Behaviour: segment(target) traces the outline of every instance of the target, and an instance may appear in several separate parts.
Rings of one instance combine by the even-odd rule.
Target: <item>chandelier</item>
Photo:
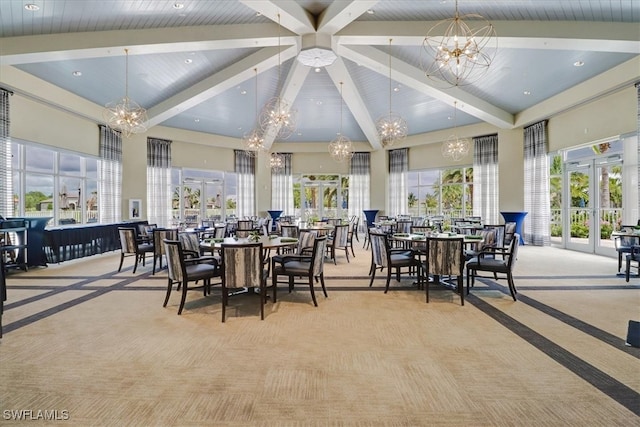
[[[429,64],[423,64],[427,77],[437,80],[443,80],[453,86],[461,86],[470,84],[487,71],[492,62],[497,50],[497,40],[495,28],[483,16],[476,14],[468,14],[460,16],[458,10],[458,4],[456,0],[454,17],[440,21],[429,30],[423,42],[423,51],[433,61]],[[472,28],[465,19],[476,23]]]
[[[457,135],[456,126],[456,109],[457,100],[454,104],[454,114],[453,118],[454,124],[454,134],[450,136],[442,145],[442,153],[444,157],[450,158],[455,161],[459,161],[468,154],[470,146],[469,140],[465,138],[460,139]]]
[[[354,154],[351,140],[342,134],[343,114],[343,97],[342,88],[343,82],[340,82],[340,95],[341,99],[340,112],[340,131],[337,137],[329,143],[328,149],[331,156],[336,162],[342,162],[350,160]]]
[[[390,50],[392,39],[389,39],[389,113],[378,119],[376,123],[376,129],[381,143],[384,148],[391,147],[397,142],[403,141],[406,138],[408,130],[406,121],[399,115],[392,112],[392,102],[391,104],[392,92],[391,65],[391,55]]]
[[[260,151],[266,151],[264,144],[264,140],[258,127],[244,134],[242,141],[245,153],[252,157],[256,157]],[[256,121],[258,117],[257,97],[258,95],[257,68],[254,68],[255,76],[255,101]]]
[[[269,166],[271,170],[277,172],[283,170],[285,166],[285,161],[284,156],[283,156],[279,153],[271,153],[270,155],[269,162]]]
[[[262,109],[259,119],[259,126],[264,136],[274,140],[277,139],[286,139],[294,133],[296,129],[296,111],[291,109],[291,104],[286,100],[278,96],[270,99]],[[280,32],[280,14],[278,14],[278,88],[280,88],[281,74],[281,62],[280,57],[281,53]]]
[[[120,131],[124,137],[129,137],[135,133],[144,133],[147,129],[146,123],[148,120],[146,110],[140,106],[134,101],[129,98],[128,93],[128,49],[125,49],[125,96],[120,100],[106,104],[103,114],[104,119],[108,127]]]

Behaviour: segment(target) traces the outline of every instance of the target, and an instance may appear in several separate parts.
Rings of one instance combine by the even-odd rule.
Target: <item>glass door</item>
[[[569,163],[566,168],[567,191],[565,197],[569,204],[564,224],[566,225],[564,234],[567,238],[566,247],[571,249],[604,255],[614,255],[615,251],[611,235],[612,231],[619,228],[622,215],[622,162],[618,156],[610,156]]]
[[[300,201],[302,206],[304,206],[302,220],[307,221],[311,221],[318,220],[322,218],[338,218],[342,216],[342,203],[343,195],[341,189],[339,176],[331,177],[336,179],[316,179],[316,176],[304,176],[301,181]]]

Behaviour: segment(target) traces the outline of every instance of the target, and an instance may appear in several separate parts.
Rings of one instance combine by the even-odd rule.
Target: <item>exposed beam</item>
[[[334,34],[344,28],[370,9],[379,1],[377,0],[355,0],[351,1],[333,1],[321,14],[318,21],[318,32],[330,34]]]
[[[263,71],[278,65],[278,47],[268,47],[261,50],[235,63],[221,71],[205,79],[156,105],[147,111],[149,119],[148,123],[149,127],[159,124],[172,117],[188,109],[222,93],[227,90],[254,76],[254,68]],[[286,61],[297,54],[298,46],[293,46],[281,52],[280,57]]]
[[[453,105],[454,101],[464,105],[466,113],[499,127],[508,129],[513,127],[514,121],[513,115],[495,106],[456,87],[444,90],[436,87],[424,77],[423,71],[395,58],[393,62],[393,80],[449,105]],[[388,75],[388,54],[376,48],[365,46],[338,46],[338,53],[342,56],[383,75]]]
[[[299,61],[294,61],[290,69],[281,91],[280,94],[281,99],[287,100],[290,107],[296,99],[309,72],[310,68],[301,64]],[[268,149],[270,148],[275,140],[274,136],[278,133],[274,131],[266,131],[264,137],[264,146]]]
[[[374,150],[382,149],[379,137],[377,133],[375,123],[369,114],[368,109],[353,80],[343,60],[339,57],[331,66],[325,67],[328,74],[338,89],[340,82],[344,82],[343,89],[343,99],[367,139]]]
[[[240,2],[264,16],[281,25],[285,28],[299,35],[316,32],[314,18],[301,6],[295,2],[291,1],[275,0],[271,1],[267,0],[240,0]]]
[[[0,65],[12,65],[41,62],[104,57],[122,56],[125,48],[130,48],[130,55],[166,53],[193,51],[204,51],[222,49],[267,47],[278,45],[278,26],[273,24],[255,24],[253,25],[236,25],[192,27],[75,33],[27,36],[2,39],[0,51]],[[280,45],[287,46],[298,44],[298,36],[285,30],[280,39]]]

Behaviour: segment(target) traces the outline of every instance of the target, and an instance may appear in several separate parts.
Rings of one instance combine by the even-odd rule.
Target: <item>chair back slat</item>
[[[200,251],[198,234],[195,232],[180,232],[178,235],[178,239],[182,246],[183,250],[186,250],[195,252],[199,255]]]
[[[122,252],[125,253],[136,253],[137,249],[136,232],[134,228],[126,228],[122,227],[118,229]]]
[[[323,268],[325,256],[326,244],[326,236],[315,238],[314,243],[314,247],[312,257],[312,272],[313,276],[318,276],[323,273]]]
[[[369,233],[371,247],[372,253],[372,258],[373,264],[384,267],[388,267],[388,259],[389,245],[386,234],[374,231],[372,228]]]
[[[334,229],[333,238],[333,243],[335,247],[346,247],[348,242],[348,234],[349,224],[342,225],[336,225]]]
[[[167,259],[167,265],[168,277],[174,282],[182,283],[182,282],[186,275],[183,260],[183,253],[180,241],[175,240],[163,239],[161,244]]]

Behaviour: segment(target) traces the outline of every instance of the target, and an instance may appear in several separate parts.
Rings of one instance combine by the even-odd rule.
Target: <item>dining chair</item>
[[[436,237],[430,237],[426,239],[425,260],[421,265],[420,281],[424,283],[426,298],[426,302],[429,303],[429,277],[432,276],[436,279],[441,281],[443,276],[456,276],[456,290],[460,295],[461,301],[461,305],[464,305],[464,298],[463,279],[465,262],[464,255],[464,238]]]
[[[519,242],[519,234],[515,233],[510,242],[509,246],[506,250],[498,248],[489,252],[481,252],[475,257],[468,261],[466,265],[467,283],[467,294],[469,293],[470,283],[472,287],[478,271],[494,272],[494,278],[498,279],[497,274],[505,274],[507,279],[510,292],[514,301],[516,301],[517,290],[513,278],[513,270],[517,257]],[[495,257],[496,252],[502,252],[502,258]]]
[[[629,225],[622,225],[619,231],[624,234],[620,235],[614,236],[614,245],[618,255],[618,272],[621,271],[623,255],[631,253],[632,249],[635,245],[640,245],[640,235],[634,234],[635,226]]]
[[[144,267],[147,254],[153,254],[154,250],[154,243],[143,243],[139,242],[135,228],[131,227],[119,227],[118,230],[121,249],[121,257],[118,272],[120,272],[123,264],[124,258],[130,256],[134,256],[135,260],[133,268],[134,275],[140,261]]]
[[[289,293],[293,291],[296,277],[307,278],[312,299],[314,306],[318,307],[314,289],[314,280],[321,283],[322,290],[325,297],[328,297],[325,285],[323,270],[325,256],[327,236],[319,236],[314,239],[311,255],[289,254],[283,255],[281,261],[277,261],[273,256],[272,263],[272,285],[274,289],[274,303],[276,300],[276,290],[278,282],[278,276],[288,276]]]
[[[477,256],[481,252],[485,253],[487,257],[491,251],[493,252],[495,257],[495,249],[497,244],[496,237],[496,229],[483,229],[481,230],[476,230],[474,236],[480,236],[478,243],[473,243],[471,249],[465,249],[464,252],[465,260],[468,260]]]
[[[280,233],[281,237],[288,238],[298,238],[300,233],[299,228],[297,225],[282,224],[280,227]],[[278,254],[286,253],[290,253],[294,250],[290,247],[283,247],[278,249]]]
[[[153,230],[153,244],[154,248],[153,255],[154,253],[152,274],[154,275],[156,271],[156,265],[158,265],[158,270],[162,270],[163,266],[162,261],[165,256],[164,252],[165,248],[163,244],[163,239],[173,240],[177,240],[178,236],[177,229],[157,228]]]
[[[370,229],[369,236],[372,253],[372,259],[369,273],[371,277],[369,286],[372,287],[375,277],[376,269],[382,270],[387,267],[387,272],[386,285],[384,293],[388,293],[392,270],[395,269],[396,275],[396,280],[400,281],[401,268],[411,268],[419,266],[418,262],[411,252],[404,249],[391,249],[388,234]]]
[[[349,224],[345,224],[343,225],[335,225],[334,230],[332,234],[328,239],[327,244],[327,251],[329,258],[334,261],[334,265],[337,264],[336,259],[336,250],[339,249],[345,251],[346,258],[349,263],[348,246],[348,240]]]
[[[272,260],[275,260],[275,262],[280,263],[284,262],[284,256],[289,254],[298,255],[311,255],[313,248],[315,239],[319,236],[315,231],[305,230],[300,230],[298,237],[298,243],[294,252],[290,252],[286,253],[282,251],[278,254],[272,256]]]
[[[241,238],[248,237],[251,232],[254,231],[253,220],[238,220],[237,227],[235,231],[235,236]]]
[[[178,232],[178,239],[182,246],[183,253],[185,257],[185,262],[190,263],[208,263],[219,269],[221,262],[221,257],[212,255],[204,255],[201,250],[199,237],[197,232]]]
[[[181,297],[178,312],[178,316],[182,313],[185,303],[188,290],[202,289],[204,297],[210,292],[211,286],[211,279],[215,277],[219,277],[220,273],[213,264],[201,263],[195,263],[191,264],[187,263],[180,240],[175,240],[163,239],[162,243],[167,259],[168,282],[166,296],[162,307],[166,307],[173,289],[173,285],[177,284],[176,290],[181,291]],[[195,282],[194,286],[188,287],[189,282]],[[201,285],[197,283],[201,281]]]
[[[516,232],[516,226],[517,226],[516,222],[506,222],[504,225],[504,231],[503,248],[507,248],[511,245],[511,241],[513,238]]]
[[[356,216],[349,221],[348,225],[347,240],[347,244],[351,251],[353,257],[355,258],[355,253],[353,245],[353,241],[354,237],[355,237],[357,241],[357,233],[358,221]]]
[[[221,252],[222,254],[222,322],[226,321],[226,308],[228,304],[230,294],[241,289],[255,289],[259,290],[260,303],[260,312],[261,320],[264,320],[264,307],[267,297],[267,283],[268,271],[264,269],[264,257],[263,244],[260,242],[238,244],[234,243],[230,244],[222,244]],[[276,298],[276,291],[274,286],[273,295],[274,303]]]
[[[640,275],[640,245],[635,245],[631,247],[630,253],[626,255],[625,282],[629,282],[630,278],[630,274],[632,266],[632,262],[635,263],[635,268],[638,275]]]

